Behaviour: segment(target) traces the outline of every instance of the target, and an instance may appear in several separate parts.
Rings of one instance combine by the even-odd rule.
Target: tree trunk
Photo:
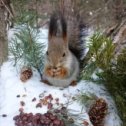
[[[8,51],[8,47],[7,36],[6,29],[5,14],[5,9],[2,5],[2,7],[0,7],[0,64],[1,66],[3,62],[7,59]]]

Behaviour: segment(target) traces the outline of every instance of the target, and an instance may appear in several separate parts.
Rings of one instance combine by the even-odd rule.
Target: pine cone
[[[94,126],[103,126],[103,122],[105,117],[106,116],[108,107],[106,101],[104,99],[100,98],[98,99],[97,99],[95,103],[94,103],[90,109],[88,115],[89,113],[89,117],[91,121]]]
[[[25,82],[32,77],[33,73],[31,69],[32,68],[27,67],[23,67],[21,70],[20,79],[22,82]]]

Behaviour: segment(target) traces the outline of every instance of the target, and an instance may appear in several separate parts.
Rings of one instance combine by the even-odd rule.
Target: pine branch
[[[98,97],[94,94],[87,92],[89,93],[80,92],[76,97],[77,101],[83,106],[87,106],[86,107],[88,110],[89,108],[92,104]]]
[[[39,34],[37,29],[34,29],[27,25],[26,26],[22,27],[24,28],[18,29],[18,33],[15,34],[15,36],[10,43],[9,48],[10,54],[14,57],[15,63],[16,66],[20,61],[24,61],[20,64],[23,66],[33,67],[39,72],[40,76],[42,76],[43,62],[44,64],[43,57],[44,59],[44,54],[43,49],[44,51],[45,45],[42,43],[40,43],[36,40],[39,38]]]
[[[126,88],[125,84],[126,80],[126,48],[123,49],[122,52],[120,50],[120,54],[119,54],[115,56],[115,51],[116,47],[112,41],[112,40],[100,34],[95,33],[91,38],[90,41],[89,45],[88,60],[85,64],[86,64],[83,70],[82,77],[91,81],[98,82],[104,84],[105,86],[113,97],[117,106],[120,116],[124,125],[126,122],[126,94]],[[92,79],[92,75],[95,71],[97,76],[97,80]],[[93,68],[91,64],[95,64],[95,66]],[[98,69],[102,70],[96,72],[97,69]]]

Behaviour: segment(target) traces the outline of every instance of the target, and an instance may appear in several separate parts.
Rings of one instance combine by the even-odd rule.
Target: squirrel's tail
[[[72,27],[70,29],[72,30],[68,33],[70,34],[69,37],[69,48],[74,55],[76,56],[79,61],[83,59],[85,51],[85,39],[87,35],[87,29],[86,25],[82,24],[77,24],[69,27]]]
[[[68,26],[67,30],[69,42],[69,48],[74,55],[76,56],[80,63],[80,67],[82,67],[83,63],[82,59],[83,59],[85,54],[86,42],[85,38],[88,36],[88,25],[87,27],[86,22],[85,24],[82,18],[81,20],[81,16],[76,16],[78,17],[70,15],[69,16],[67,20],[67,24]]]

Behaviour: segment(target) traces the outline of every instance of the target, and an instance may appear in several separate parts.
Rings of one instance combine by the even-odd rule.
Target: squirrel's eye
[[[46,55],[48,55],[48,51],[46,51]]]
[[[67,54],[63,53],[62,57],[66,57],[64,56]]]

